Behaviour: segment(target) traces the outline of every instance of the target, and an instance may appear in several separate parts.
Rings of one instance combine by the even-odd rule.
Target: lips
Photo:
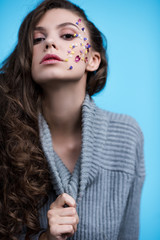
[[[54,54],[48,54],[44,56],[40,62],[40,64],[45,63],[53,63],[59,61],[63,61],[60,57]]]

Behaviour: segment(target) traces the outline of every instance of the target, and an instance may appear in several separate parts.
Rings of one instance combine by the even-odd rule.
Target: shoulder
[[[129,115],[125,114],[117,113],[105,110],[100,108],[96,106],[96,115],[98,115],[99,119],[103,119],[108,122],[108,129],[118,133],[119,131],[123,131],[123,133],[130,133],[131,135],[135,135],[135,137],[138,137],[138,135],[143,135],[142,131],[139,125],[139,124],[136,119]]]
[[[110,164],[111,169],[115,170],[124,171],[133,174],[144,175],[143,147],[144,137],[141,129],[136,119],[126,114],[116,113],[112,112],[96,107],[96,119],[99,119],[100,126],[98,127],[102,129],[101,133],[105,139],[105,144],[103,148],[103,152],[106,157],[107,161],[102,163]],[[105,130],[104,128],[105,125]]]

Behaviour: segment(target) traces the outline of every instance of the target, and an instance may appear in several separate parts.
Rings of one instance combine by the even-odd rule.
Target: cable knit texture
[[[40,223],[43,231],[47,229],[47,212],[51,204],[59,194],[66,193],[70,194],[77,201],[77,211],[80,219],[77,230],[73,237],[67,238],[71,240],[137,240],[139,235],[139,212],[141,192],[145,176],[143,149],[143,135],[139,126],[133,118],[127,115],[114,113],[103,110],[96,106],[93,100],[87,93],[82,106],[82,145],[81,152],[73,173],[71,174],[56,153],[53,148],[51,136],[49,128],[43,116],[39,113],[39,125],[41,144],[50,168],[52,178],[53,190],[50,194],[49,200],[45,206],[40,210]],[[38,240],[40,233],[31,239]]]

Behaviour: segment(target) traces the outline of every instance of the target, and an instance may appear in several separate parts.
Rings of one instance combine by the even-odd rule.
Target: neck
[[[81,130],[81,115],[82,117],[81,109],[85,96],[85,86],[78,87],[77,85],[71,82],[66,84],[62,83],[54,84],[54,87],[43,88],[43,93],[42,108],[43,114],[50,128],[51,133],[55,132],[54,133],[54,137],[57,134],[61,136],[66,137],[72,136],[80,132]]]

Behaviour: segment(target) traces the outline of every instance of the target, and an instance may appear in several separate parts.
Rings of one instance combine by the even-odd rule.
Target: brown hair
[[[54,8],[63,8],[71,11],[82,17],[85,22],[90,34],[92,48],[101,54],[101,62],[97,71],[88,73],[87,80],[87,91],[90,96],[102,90],[105,86],[107,74],[107,67],[106,50],[103,43],[105,39],[93,23],[88,20],[83,10],[66,0],[45,0],[34,10],[27,15],[22,24],[19,31],[18,43],[13,52],[5,61],[0,71],[0,104],[1,108],[0,115],[0,150],[1,154],[0,169],[0,238],[1,240],[5,239],[16,240],[22,229],[26,225],[28,235],[36,233],[40,230],[38,215],[39,208],[43,206],[51,189],[50,176],[48,165],[43,153],[39,139],[38,121],[37,117],[41,101],[41,88],[32,79],[31,70],[33,39],[33,31],[34,27],[45,13],[48,10]]]

